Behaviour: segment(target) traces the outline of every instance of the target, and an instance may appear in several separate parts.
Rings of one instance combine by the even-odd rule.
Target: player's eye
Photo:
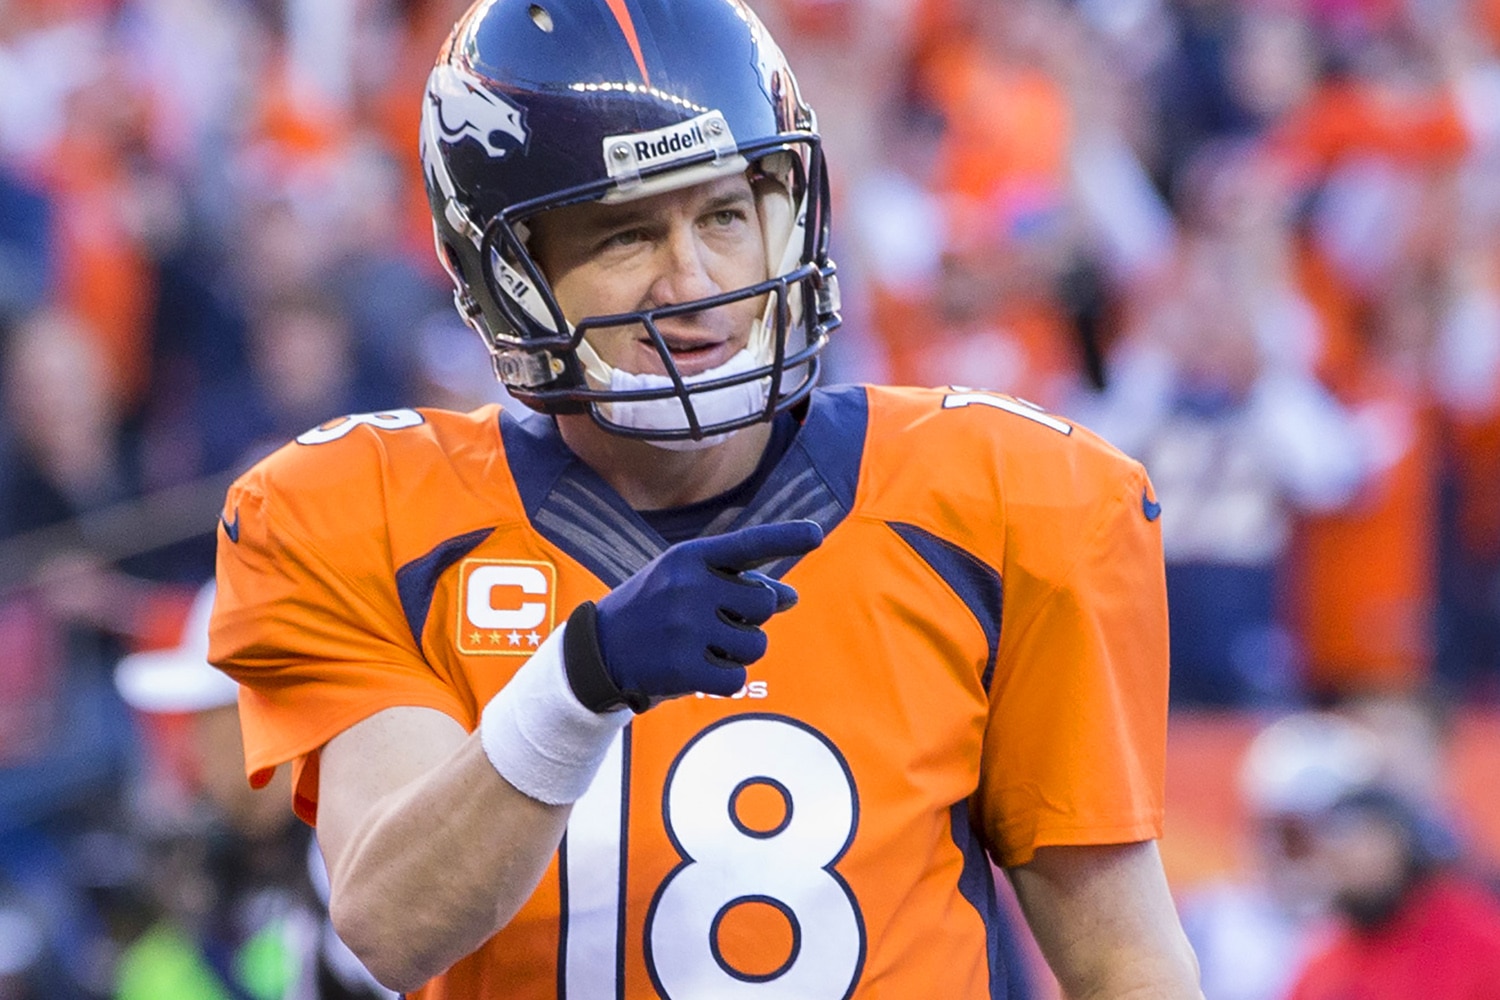
[[[734,208],[724,208],[711,213],[708,220],[711,225],[722,227],[728,227],[747,220],[748,216],[744,209]]]
[[[631,228],[611,233],[600,241],[599,249],[609,249],[629,247],[638,244],[646,239],[647,235],[643,229],[637,228]]]

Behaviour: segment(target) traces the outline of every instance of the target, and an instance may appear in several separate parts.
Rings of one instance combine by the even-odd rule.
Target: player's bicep
[[[391,808],[398,792],[444,763],[466,739],[466,732],[454,719],[437,710],[413,707],[398,707],[380,711],[335,736],[321,749],[319,773],[318,839],[330,872],[338,872],[339,862],[360,830],[371,825],[382,811]]]

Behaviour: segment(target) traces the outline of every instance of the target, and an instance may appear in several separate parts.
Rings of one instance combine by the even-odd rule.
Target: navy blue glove
[[[565,666],[573,692],[586,707],[598,713],[625,705],[640,713],[659,700],[695,692],[730,696],[746,684],[746,665],[764,656],[768,640],[760,627],[775,613],[789,609],[797,600],[796,590],[750,567],[808,553],[822,543],[822,530],[815,521],[797,520],[747,527],[721,535],[675,543],[597,603],[584,602],[570,615],[563,640]]]

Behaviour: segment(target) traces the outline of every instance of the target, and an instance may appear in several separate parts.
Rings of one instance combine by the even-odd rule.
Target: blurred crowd
[[[1295,714],[1382,698],[1474,707],[1500,704],[1500,0],[751,0],[787,51],[829,146],[846,322],[831,348],[831,380],[998,388],[1081,420],[1147,465],[1164,511],[1175,707]],[[255,945],[271,910],[229,870],[296,871],[294,912],[317,915],[315,864],[255,866],[243,858],[306,848],[296,826],[243,827],[213,791],[187,719],[208,709],[135,702],[114,681],[123,657],[185,644],[192,609],[212,571],[215,518],[228,479],[285,439],[339,414],[415,405],[463,408],[503,399],[478,340],[459,322],[434,254],[415,150],[421,87],[436,51],[466,0],[0,0],[0,998],[341,996],[328,978],[264,971],[303,952]],[[179,953],[140,947],[164,921],[202,946],[213,990],[128,987],[142,951],[166,969]],[[1386,784],[1340,816],[1392,815]]]
[[[1237,848],[1243,863],[1228,876],[1178,889],[1179,909],[1202,966],[1204,995],[1215,1000],[1399,1000],[1432,997],[1479,1000],[1500,996],[1500,882],[1490,864],[1474,850],[1472,824],[1461,808],[1451,757],[1456,720],[1450,711],[1431,701],[1381,695],[1355,697],[1332,710],[1297,710],[1281,715],[1254,734],[1233,777],[1244,814]]]

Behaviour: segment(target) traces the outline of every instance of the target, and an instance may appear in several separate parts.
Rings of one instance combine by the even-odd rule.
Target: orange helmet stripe
[[[650,87],[649,75],[631,14],[624,0],[606,0],[606,4],[615,18],[630,47],[645,84]]]

